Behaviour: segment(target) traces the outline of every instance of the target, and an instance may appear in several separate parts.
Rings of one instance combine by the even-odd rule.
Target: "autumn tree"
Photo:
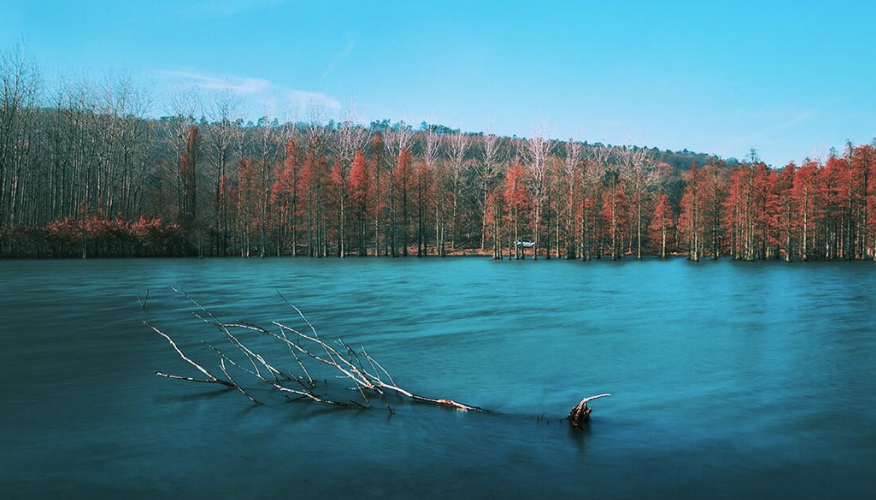
[[[688,259],[694,261],[699,261],[702,253],[703,211],[702,207],[703,185],[703,177],[695,161],[684,175],[685,187],[681,202],[681,211],[679,217],[679,223],[682,233],[686,235],[688,242]]]
[[[417,257],[423,257],[427,255],[427,218],[430,211],[430,203],[433,188],[432,173],[425,161],[420,161],[416,166],[413,173],[414,177],[413,182],[415,194],[415,203],[417,214],[416,231],[417,229]]]
[[[333,226],[335,237],[335,243],[336,255],[341,258],[345,258],[348,248],[346,230],[347,209],[349,189],[347,177],[344,172],[344,168],[341,160],[337,159],[332,166],[331,175],[331,179],[327,187],[326,197],[329,202],[329,211],[330,217],[334,222]]]
[[[297,257],[298,247],[298,231],[300,152],[297,143],[294,139],[289,139],[285,146],[285,156],[282,163],[277,162],[271,194],[271,203],[276,213],[277,229],[277,256],[282,255],[285,241],[290,240],[292,255]]]
[[[650,227],[651,240],[654,245],[659,248],[659,255],[662,259],[667,257],[667,237],[675,222],[675,218],[669,197],[666,193],[659,196],[652,215]]]
[[[603,188],[601,213],[608,235],[609,253],[612,261],[622,258],[624,254],[622,248],[625,233],[628,226],[629,204],[625,183],[626,179],[623,176],[623,171],[620,164],[615,163],[605,168],[602,180]],[[626,161],[627,152],[619,151],[622,161]]]
[[[388,197],[387,202],[390,213],[390,221],[388,233],[388,253],[395,257],[399,255],[399,242],[401,238],[399,227],[399,220],[402,219],[407,222],[406,213],[401,215],[400,210],[403,204],[405,212],[409,209],[407,195],[404,204],[399,202],[401,190],[401,183],[408,184],[412,158],[409,149],[413,135],[411,127],[403,122],[394,125],[386,131],[387,145],[390,151],[390,157],[395,159],[395,166],[387,180],[388,190]],[[403,150],[408,161],[401,162]],[[404,167],[399,171],[400,163]],[[404,229],[406,237],[408,229]],[[406,248],[403,255],[407,255]]]
[[[822,239],[824,257],[829,260],[843,257],[846,250],[846,221],[848,217],[848,196],[849,172],[848,163],[845,158],[839,157],[834,150],[828,159],[819,178],[823,204]]]
[[[367,247],[369,216],[369,205],[372,201],[374,189],[370,168],[361,149],[355,155],[350,175],[350,198],[352,213],[352,220],[355,227],[358,253],[359,256],[367,256]]]
[[[697,154],[575,141],[555,142],[538,129],[527,139],[467,132],[432,123],[415,130],[403,122],[377,121],[363,127],[350,115],[335,122],[317,105],[307,105],[304,119],[291,121],[262,118],[253,123],[240,118],[234,93],[181,90],[170,98],[166,117],[150,118],[149,95],[124,75],[47,85],[32,62],[17,49],[0,53],[0,256],[181,255],[197,251],[214,255],[265,253],[299,255],[408,254],[416,240],[418,255],[456,253],[486,248],[491,237],[494,257],[501,257],[506,243],[522,258],[518,240],[533,238],[537,258],[560,256],[582,259],[686,251],[692,260],[729,254],[740,261],[779,258],[792,260],[876,258],[876,153],[873,145],[846,144],[842,151],[778,168],[769,167],[753,153],[742,163]]]
[[[726,185],[726,169],[719,160],[719,165],[707,165],[701,169],[701,204],[703,231],[703,237],[708,239],[709,254],[712,260],[716,260],[721,256],[724,245],[723,218],[723,201],[725,197]]]
[[[311,148],[307,154],[301,170],[298,190],[302,204],[301,208],[305,231],[307,236],[308,255],[312,257],[321,257],[327,255],[327,245],[325,241],[325,221],[324,186],[327,180],[327,163],[325,157],[316,155]]]
[[[795,163],[791,162],[781,169],[778,175],[776,183],[776,190],[778,209],[778,214],[779,234],[781,239],[786,262],[790,262],[795,248],[795,229],[794,225],[795,221],[795,211],[793,191],[797,168]]]
[[[238,168],[239,187],[238,194],[238,221],[241,249],[241,256],[250,257],[253,244],[253,236],[259,233],[262,220],[259,201],[263,191],[262,176],[258,174],[261,169],[258,161],[246,158],[239,161]]]
[[[411,191],[413,178],[412,156],[410,151],[407,147],[403,147],[399,153],[393,177],[393,183],[396,189],[397,195],[397,204],[401,230],[400,239],[402,250],[402,255],[408,257],[409,236],[410,226]]]
[[[650,201],[651,190],[656,180],[655,172],[656,166],[656,160],[652,156],[647,148],[627,148],[622,151],[622,166],[625,171],[625,175],[629,182],[632,195],[632,214],[634,218],[634,230],[637,259],[642,259],[643,241],[643,236],[646,230],[645,211]]]
[[[852,163],[855,176],[859,181],[857,188],[857,195],[861,205],[859,216],[860,249],[857,254],[862,258],[866,258],[868,249],[872,254],[872,258],[876,261],[876,140],[873,145],[866,145],[855,147]]]
[[[611,154],[611,148],[600,145],[592,145],[586,149],[585,159],[580,168],[581,200],[581,230],[579,255],[581,260],[590,260],[595,253],[596,258],[601,258],[602,246],[600,207],[602,198],[603,177],[608,165],[608,160]]]
[[[814,250],[814,237],[817,233],[816,229],[821,215],[819,210],[820,198],[818,177],[821,168],[815,160],[808,160],[800,167],[795,176],[791,195],[793,204],[795,208],[795,217],[800,234],[799,253],[800,259],[804,261],[809,260]]]
[[[480,184],[482,205],[481,243],[480,246],[482,250],[485,248],[486,234],[487,233],[488,217],[492,217],[494,225],[496,223],[496,213],[490,213],[490,207],[494,210],[501,210],[501,205],[496,203],[495,196],[493,204],[488,203],[491,189],[499,174],[501,147],[501,140],[494,134],[490,133],[483,136],[481,147],[481,155],[477,173],[478,180]],[[494,242],[494,253],[497,248]]]
[[[759,162],[754,166],[753,195],[753,214],[755,226],[754,236],[757,242],[753,259],[778,258],[777,250],[780,244],[776,233],[779,217],[779,202],[776,190],[777,175],[775,170],[768,168],[764,162]]]
[[[513,239],[509,253],[513,252],[515,259],[520,259],[525,257],[525,253],[523,248],[520,244],[522,219],[526,214],[531,203],[531,198],[526,183],[525,173],[522,166],[516,162],[508,171],[505,181],[504,200],[504,204],[507,208],[513,235]]]
[[[364,148],[367,142],[368,136],[367,132],[356,124],[354,115],[351,110],[346,119],[339,125],[337,133],[337,153],[339,157],[337,161],[338,169],[336,173],[335,186],[337,208],[338,254],[342,257],[347,256],[349,235],[348,224],[348,194],[349,174],[356,154]]]
[[[381,227],[382,215],[385,209],[385,199],[381,196],[385,191],[383,187],[386,177],[381,182],[381,175],[385,148],[382,134],[378,129],[374,134],[371,144],[371,149],[370,164],[373,171],[374,207],[373,211],[374,223],[374,253],[376,257],[381,257],[381,239],[382,229]]]
[[[849,143],[850,169],[849,197],[851,214],[849,231],[850,235],[850,245],[854,248],[849,253],[849,258],[856,258],[863,259],[867,257],[868,249],[873,242],[869,225],[869,220],[873,211],[873,203],[872,196],[869,191],[876,173],[876,148],[871,145],[866,145],[854,147]]]

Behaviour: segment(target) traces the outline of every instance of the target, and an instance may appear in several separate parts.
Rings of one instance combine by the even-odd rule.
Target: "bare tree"
[[[546,137],[547,132],[545,125],[539,125],[534,129],[532,137],[526,140],[524,144],[530,176],[535,206],[534,229],[534,250],[533,259],[537,261],[539,248],[541,219],[543,212],[543,200],[546,176],[548,169],[548,158],[552,148],[551,140]]]
[[[0,54],[0,223],[15,222],[15,212],[16,194],[24,163],[28,129],[39,101],[40,77],[35,64],[25,56],[24,48],[19,44]],[[11,183],[11,188],[7,187]]]
[[[262,259],[266,256],[267,241],[268,217],[270,202],[270,195],[272,183],[272,166],[277,160],[283,147],[282,141],[278,140],[279,123],[275,120],[271,121],[268,117],[264,117],[259,122],[260,168],[260,182],[261,190],[258,203],[260,238],[259,252]]]
[[[214,244],[219,254],[228,256],[229,209],[229,201],[223,189],[223,184],[227,183],[228,165],[233,163],[233,156],[236,145],[242,141],[243,137],[242,120],[237,117],[239,100],[235,95],[229,92],[220,92],[215,95],[209,107],[208,115],[211,122],[207,136],[207,142],[210,164],[216,177],[214,208],[214,225],[217,235],[217,240]]]
[[[567,210],[566,237],[566,259],[574,259],[576,256],[575,229],[575,210],[576,202],[574,192],[579,169],[584,156],[584,148],[582,143],[571,138],[565,143],[565,154],[563,166],[563,172],[568,191]]]
[[[440,181],[441,177],[437,163],[439,156],[441,137],[432,125],[428,125],[424,133],[423,160],[425,164],[426,170],[432,174],[436,181]],[[444,239],[444,220],[442,203],[437,198],[435,201],[435,236],[436,254],[441,257],[445,256]]]
[[[458,218],[461,176],[467,164],[467,154],[470,144],[470,140],[468,136],[462,133],[456,133],[448,136],[448,141],[451,171],[452,195],[451,236],[451,247],[456,247],[458,235]]]
[[[490,186],[496,178],[499,170],[501,141],[494,133],[489,133],[483,136],[480,160],[478,168],[478,177],[480,184],[481,194],[479,201],[482,210],[481,231],[481,251],[485,248],[486,231],[488,206],[487,201]]]
[[[199,109],[200,96],[194,91],[190,89],[186,91],[180,91],[174,94],[169,105],[169,112],[170,116],[169,125],[165,130],[165,139],[170,156],[167,160],[167,165],[175,165],[179,163],[184,154],[190,129],[195,123],[195,118]],[[177,206],[182,207],[186,206],[185,195],[185,180],[182,176],[182,169],[177,168],[176,182]],[[179,208],[176,214],[177,221],[181,219],[184,215]]]
[[[393,160],[397,160],[403,151],[409,148],[413,139],[413,129],[403,121],[396,124],[391,128],[386,131],[385,136],[386,145],[390,156]],[[398,217],[396,206],[397,187],[395,182],[390,182],[390,190],[388,203],[390,208],[390,233],[389,243],[391,251],[391,255],[394,257],[398,256]]]
[[[630,182],[634,200],[636,252],[637,259],[642,260],[642,242],[644,223],[644,212],[650,188],[654,185],[656,178],[654,174],[657,162],[646,147],[623,148],[622,161],[622,166],[626,171],[626,175]]]
[[[347,116],[340,124],[338,130],[338,151],[341,163],[342,173],[342,179],[345,184],[349,181],[349,174],[356,152],[364,149],[368,139],[368,132],[356,123],[355,111],[351,102]],[[347,231],[347,198],[345,189],[341,189],[339,196],[339,209],[338,248],[339,256],[344,258],[348,252],[347,243],[348,238]]]
[[[308,232],[308,249],[310,256],[324,257],[328,256],[328,246],[326,230],[326,201],[324,197],[324,187],[319,181],[321,176],[317,176],[309,181],[314,184],[307,190]],[[329,135],[324,124],[326,116],[325,110],[319,102],[311,102],[307,108],[308,120],[304,129],[306,140],[307,153],[311,165],[314,170],[321,170],[324,165],[324,155],[327,151]]]

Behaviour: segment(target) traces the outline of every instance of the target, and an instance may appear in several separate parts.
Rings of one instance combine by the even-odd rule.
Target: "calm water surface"
[[[876,268],[873,263],[759,263],[660,261],[634,262],[495,261],[475,259],[367,259],[1,261],[0,269],[0,498],[27,498],[351,498],[871,498],[876,484]],[[222,339],[190,315],[192,307],[165,287],[178,283],[224,318],[265,322],[296,317],[275,294],[279,290],[308,314],[322,334],[365,347],[404,385],[422,394],[456,399],[495,410],[493,414],[473,414],[393,401],[394,417],[384,410],[350,411],[289,402],[251,385],[267,405],[253,406],[237,392],[154,377],[153,370],[195,375],[161,338],[141,325],[145,318],[170,333],[189,354],[212,368],[216,360],[198,341]],[[611,391],[614,396],[594,403],[593,423],[581,433],[558,421],[581,396]],[[251,341],[280,361],[289,353],[262,338]],[[133,294],[153,288],[145,314]],[[544,413],[552,420],[538,422],[533,415]]]

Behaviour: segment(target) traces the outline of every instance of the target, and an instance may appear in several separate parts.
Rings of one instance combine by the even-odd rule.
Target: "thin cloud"
[[[181,88],[196,88],[209,91],[229,91],[239,94],[244,95],[263,92],[268,90],[274,86],[267,80],[255,78],[246,78],[231,76],[214,76],[188,71],[159,71],[158,75],[171,79],[177,80],[177,86]]]
[[[356,40],[351,40],[345,47],[344,49],[336,54],[329,63],[323,73],[322,78],[323,79],[327,78],[334,70],[337,67],[345,61],[355,48],[356,44]]]
[[[195,89],[209,93],[231,92],[252,104],[258,104],[272,115],[282,109],[293,108],[301,112],[313,107],[317,107],[332,111],[339,111],[343,105],[338,100],[324,93],[291,88],[278,85],[266,79],[228,75],[217,75],[204,73],[191,70],[162,70],[154,72],[157,76],[168,81],[168,86],[174,91]]]

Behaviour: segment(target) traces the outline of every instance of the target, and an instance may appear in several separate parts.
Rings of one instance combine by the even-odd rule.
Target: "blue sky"
[[[767,1],[459,2],[306,2],[298,0],[76,1],[0,0],[0,47],[23,41],[41,66],[48,81],[87,75],[98,78],[124,70],[155,90],[154,114],[162,114],[172,93],[196,88],[207,101],[211,92],[225,88],[245,102],[240,111],[248,116],[306,114],[306,107],[318,102],[329,116],[342,116],[353,102],[359,120],[390,118],[416,124],[426,121],[469,130],[528,135],[536,125],[544,125],[555,137],[692,150],[742,158],[754,147],[767,162],[777,165],[809,156],[824,157],[831,145],[841,149],[847,139],[859,144],[873,140],[876,129],[876,1]]]

